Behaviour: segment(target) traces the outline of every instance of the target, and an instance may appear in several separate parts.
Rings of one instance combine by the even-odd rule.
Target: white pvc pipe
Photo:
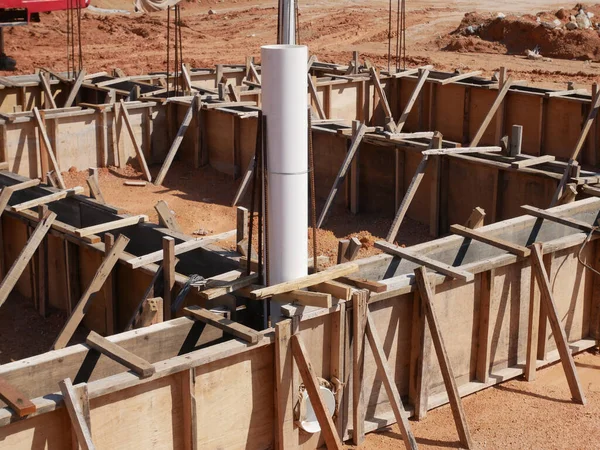
[[[267,237],[268,253],[268,278],[271,285],[293,280],[307,275],[308,243],[308,201],[307,68],[308,51],[306,46],[286,45],[270,45],[261,47],[261,73],[262,111],[266,119],[266,134],[268,177],[268,202],[267,207],[268,233]],[[271,319],[273,325],[280,319],[279,305],[274,300],[271,304]]]

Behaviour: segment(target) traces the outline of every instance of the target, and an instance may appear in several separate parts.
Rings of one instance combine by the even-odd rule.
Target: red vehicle
[[[14,70],[16,64],[15,60],[5,55],[4,50],[3,27],[10,26],[26,25],[30,22],[40,22],[40,13],[54,11],[59,11],[73,9],[78,7],[85,8],[90,4],[90,0],[0,0],[0,70]]]

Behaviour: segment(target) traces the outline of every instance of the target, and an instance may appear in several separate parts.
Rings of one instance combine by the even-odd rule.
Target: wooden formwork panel
[[[382,147],[384,146],[373,145],[362,143],[358,156],[359,166],[359,180],[360,212],[376,213],[382,218],[389,217],[393,217],[395,210],[395,148],[390,146]]]
[[[72,445],[71,422],[65,408],[54,411],[18,422],[5,427],[0,427],[0,448],[8,450],[64,450],[74,448]]]
[[[558,315],[565,330],[568,341],[572,342],[589,336],[590,328],[590,315],[591,311],[593,274],[579,263],[577,256],[578,248],[558,251],[552,255],[551,266],[549,276],[557,309]],[[594,245],[589,244],[581,254],[582,260],[589,265],[593,265],[595,247],[599,244]],[[548,351],[556,348],[555,341],[548,326]]]
[[[514,92],[509,92],[505,99],[505,109],[504,134],[512,137],[512,125],[521,125],[523,128],[522,143],[522,152],[527,154],[539,156],[542,143],[542,131],[543,97],[539,96],[521,94]]]
[[[349,120],[355,120],[357,117],[357,99],[360,95],[360,83],[356,82],[340,85],[332,85],[330,93],[330,118]],[[326,92],[328,88],[325,88]]]
[[[337,135],[330,133],[312,132],[313,140],[315,173],[316,195],[318,203],[318,212],[330,192],[347,152],[347,143],[346,139],[340,139]],[[345,185],[342,184],[334,201],[334,205],[345,205]]]
[[[571,101],[558,98],[549,98],[547,101],[544,124],[544,139],[543,154],[555,155],[557,159],[566,161],[570,158],[582,129],[582,123],[584,119],[582,110],[584,105],[579,102]]]
[[[53,143],[54,147],[54,151],[61,171],[67,171],[71,167],[79,168],[92,167],[97,167],[100,161],[99,154],[99,134],[97,124],[98,122],[96,113],[85,116],[66,117],[58,119],[50,119],[55,122],[56,130]],[[50,128],[49,124],[50,120],[46,120],[47,128]]]
[[[499,204],[498,214],[496,221],[508,219],[522,215],[524,215],[520,205],[529,205],[541,208],[547,208],[550,204],[555,191],[558,185],[558,180],[538,175],[520,172],[499,170],[499,176],[500,176],[497,195]]]
[[[116,392],[94,399],[90,400],[91,431],[96,448],[100,450],[126,449],[184,449],[184,438],[182,386],[180,373],[174,375]],[[219,429],[221,434],[228,434]]]
[[[255,349],[250,348],[244,353],[203,365],[196,369],[195,394],[197,405],[197,448],[258,449],[272,448],[274,440],[274,345],[269,345]]]
[[[478,89],[470,88],[469,122],[468,126],[469,132],[469,141],[475,136],[480,127],[497,97],[498,91],[494,90]],[[491,120],[489,125],[486,129],[480,141],[479,145],[499,145],[495,142],[496,124],[498,116],[498,112]],[[454,113],[459,115],[459,109]]]
[[[431,191],[434,176],[433,172],[432,164],[428,163],[425,172],[423,179],[409,207],[407,215],[411,218],[425,224],[429,223],[430,218],[431,196]],[[421,152],[408,151],[404,151],[404,187],[403,192],[406,192],[413,178],[417,168],[422,158]]]
[[[258,126],[258,119],[254,117],[239,119],[238,123],[239,125],[239,164],[242,176],[245,172],[251,160],[255,156],[256,148],[256,137]]]
[[[8,124],[4,125],[6,138],[4,142],[5,150],[5,156],[9,165],[9,171],[32,178],[36,178],[41,175],[41,169],[39,163],[39,143],[37,131],[33,121]]]
[[[447,208],[449,225],[456,224],[464,224],[475,207],[482,207],[486,212],[486,223],[493,221],[495,206],[495,196],[497,189],[497,179],[499,170],[494,167],[475,164],[455,158],[448,158],[448,185],[441,187],[447,191]]]
[[[210,165],[217,170],[230,175],[234,175],[235,163],[235,115],[222,111],[212,110],[205,115],[206,121],[206,134]]]
[[[139,270],[135,270],[124,264],[118,264],[115,270],[116,275],[115,278],[118,302],[116,309],[117,321],[117,329],[123,329],[128,323],[137,307],[144,297],[146,291],[152,283],[152,275]],[[152,288],[150,297],[163,297],[163,292],[155,292]]]
[[[462,142],[463,138],[463,126],[465,102],[465,87],[460,85],[452,84],[436,88],[435,105],[433,105],[433,129],[442,133],[445,139],[458,142]],[[418,128],[410,131],[422,131]],[[475,120],[471,117],[471,123]]]
[[[69,276],[66,272],[65,245],[65,239],[49,234],[46,236],[48,252],[48,262],[47,266],[48,274],[48,301],[51,306],[67,312],[67,277]],[[71,282],[76,282],[76,280],[71,280]]]

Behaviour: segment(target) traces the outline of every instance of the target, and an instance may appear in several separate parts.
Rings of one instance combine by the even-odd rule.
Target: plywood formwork
[[[116,335],[108,339],[153,364],[156,374],[142,380],[103,355],[89,367],[90,348],[79,344],[0,367],[0,375],[32,399],[38,411],[22,421],[7,407],[0,409],[0,448],[62,448],[72,445],[70,428],[57,383],[67,377],[88,387],[92,437],[97,448],[133,447],[200,448],[265,448],[277,445],[281,448],[315,448],[323,443],[321,434],[308,435],[288,421],[283,434],[276,424],[277,409],[285,408],[288,414],[295,406],[301,379],[291,358],[278,358],[286,374],[283,383],[291,383],[293,400],[288,403],[275,402],[275,377],[276,343],[273,329],[262,330],[263,338],[254,345],[235,339],[198,348],[198,323],[186,317]],[[495,247],[455,235],[409,248],[413,252],[475,273],[475,279],[469,282],[452,280],[438,273],[434,277],[436,314],[461,397],[523,373],[527,354],[530,289],[530,261]],[[540,223],[532,216],[523,216],[477,229],[482,234],[525,246],[540,241],[549,264],[554,298],[571,348],[579,351],[595,345],[600,325],[596,275],[577,262],[576,256],[587,234],[547,219]],[[359,276],[386,284],[387,291],[368,295],[368,309],[401,397],[407,397],[416,372],[411,369],[412,359],[420,350],[415,343],[415,282],[412,273],[418,264],[385,254],[356,261]],[[335,424],[338,435],[347,440],[353,433],[353,403],[352,348],[358,338],[351,332],[356,296],[352,300],[338,302],[329,309],[291,305],[283,309],[291,319],[290,329],[303,341],[313,368],[319,378],[344,383]],[[366,417],[363,428],[368,432],[395,422],[370,347],[366,345],[362,388]],[[600,199],[587,199],[549,210],[552,215],[594,223],[600,213]],[[448,402],[436,362],[426,363],[428,381],[422,385],[425,411]],[[597,267],[599,242],[593,238],[581,255],[587,264]],[[547,344],[545,357],[533,362],[538,367],[558,360],[552,342],[545,334],[540,343]],[[409,402],[407,409],[411,412],[419,406]]]

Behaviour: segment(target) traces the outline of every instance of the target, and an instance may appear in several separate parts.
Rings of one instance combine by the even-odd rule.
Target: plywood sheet
[[[499,183],[498,200],[500,204],[498,209],[499,215],[496,221],[504,220],[523,215],[523,211],[520,205],[531,205],[536,207],[545,208],[549,206],[559,181],[541,176],[512,171],[500,171],[501,176]]]
[[[465,91],[463,86],[456,84],[452,84],[437,89],[435,105],[433,106],[434,124],[434,128],[442,133],[445,139],[462,143],[463,131],[464,103]],[[472,116],[471,121],[474,121]]]
[[[47,413],[11,424],[0,428],[0,450],[63,450],[71,448],[71,427],[69,418],[65,408]]]
[[[331,100],[331,118],[350,120],[356,119],[357,115],[356,107],[357,103],[357,97],[359,90],[359,83],[350,83],[342,85],[333,85],[331,92],[332,95]]]
[[[393,217],[395,212],[395,151],[394,147],[388,146],[380,146],[363,143],[360,147],[358,156],[359,166],[359,179],[360,211],[368,213],[377,213],[379,217],[383,218],[388,217]]]
[[[207,147],[209,150],[209,161],[210,165],[219,171],[233,175],[235,160],[234,152],[235,148],[234,138],[235,134],[234,123],[234,116],[228,113],[216,110],[202,111],[205,113],[206,127]]]
[[[509,92],[506,97],[505,102],[506,106],[505,109],[504,134],[512,137],[512,125],[523,125],[522,149],[522,153],[536,156],[540,155],[540,150],[542,135],[541,123],[542,119],[543,99],[539,96],[528,95],[515,92]]]
[[[583,119],[582,114],[582,103],[570,101],[558,98],[551,98],[547,100],[545,124],[544,154],[550,154],[555,156],[560,160],[568,160],[572,153],[581,131]]]
[[[118,448],[122,450],[145,449],[184,449],[183,412],[181,377],[176,374],[147,383],[90,400],[90,408],[91,430],[94,443],[97,449],[113,450]]]
[[[272,448],[274,439],[274,347],[269,345],[201,366],[197,368],[196,387],[198,438],[197,444],[199,449],[261,449]]]
[[[36,129],[32,121],[24,123],[10,124],[6,124],[6,138],[5,149],[9,166],[9,170],[15,173],[32,178],[37,178],[39,173],[38,164],[38,154],[39,150]]]

